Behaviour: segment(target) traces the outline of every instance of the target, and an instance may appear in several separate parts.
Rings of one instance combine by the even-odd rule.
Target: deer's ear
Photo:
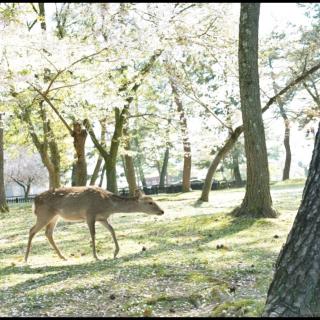
[[[136,189],[134,194],[135,196],[136,197],[141,198],[144,194],[138,189]]]

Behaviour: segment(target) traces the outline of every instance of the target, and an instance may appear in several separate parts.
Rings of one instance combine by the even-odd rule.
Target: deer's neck
[[[112,212],[115,213],[128,213],[139,212],[140,210],[139,203],[137,199],[135,198],[130,198],[126,199],[122,198],[113,198],[112,200],[111,198],[112,206]]]

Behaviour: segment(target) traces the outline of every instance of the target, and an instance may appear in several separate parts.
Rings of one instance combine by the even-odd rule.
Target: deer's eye
[[[151,205],[154,203],[150,202],[148,203]]]

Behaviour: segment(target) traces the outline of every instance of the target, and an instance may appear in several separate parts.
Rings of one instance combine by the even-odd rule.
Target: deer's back
[[[84,219],[87,213],[91,213],[92,214],[101,212],[108,202],[108,198],[113,194],[103,189],[98,187],[70,187],[66,188],[62,188],[46,191],[35,197],[35,214],[37,214],[37,210],[47,210],[56,213],[69,220]]]

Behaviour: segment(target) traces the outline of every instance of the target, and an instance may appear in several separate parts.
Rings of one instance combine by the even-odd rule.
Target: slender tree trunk
[[[102,164],[103,159],[99,154],[97,161],[92,175],[90,181],[90,185],[95,185],[96,181],[98,178],[100,169]]]
[[[4,182],[4,150],[3,145],[4,147],[3,136],[3,131],[4,133],[3,127],[3,123],[1,117],[3,115],[0,115],[0,212],[9,212],[9,208],[6,201],[5,187]]]
[[[302,201],[291,230],[276,262],[276,267],[273,279],[268,291],[268,295],[263,316],[278,317],[320,317],[320,275],[319,271],[320,265],[320,243],[319,239],[320,231],[320,199],[319,194],[320,158],[320,123],[319,126],[309,170],[309,172],[303,192]]]
[[[104,165],[100,176],[99,187],[102,187],[103,181],[105,175],[106,167],[104,163]]]
[[[244,131],[245,146],[245,150],[247,161],[247,175],[246,192],[241,206],[233,211],[233,214],[238,216],[245,215],[260,217],[276,217],[277,213],[272,207],[272,200],[270,192],[268,163],[264,129],[261,108],[259,86],[258,61],[258,30],[260,3],[241,3],[240,23],[239,32],[239,77],[240,87],[241,107]]]
[[[143,187],[147,187],[147,185],[144,174],[142,162],[142,157],[143,157],[139,146],[139,142],[137,137],[134,137],[134,141],[136,149],[137,149],[137,153],[136,160],[138,169],[141,182]]]
[[[286,180],[290,178],[290,174],[291,158],[290,138],[290,123],[285,113],[285,111],[283,117],[285,126],[284,143],[285,148],[286,152],[285,165],[283,171],[283,176],[282,180]]]
[[[283,181],[289,179],[290,175],[291,158],[290,137],[290,122],[288,118],[285,110],[283,101],[282,101],[281,97],[278,97],[277,102],[277,103],[279,107],[280,113],[283,119],[285,128],[284,139],[284,144],[286,155],[285,159],[285,163],[283,171],[283,175],[282,179]],[[273,71],[272,60],[270,56],[269,58],[269,64],[271,71],[271,77],[273,81],[273,89],[275,94],[277,94],[279,90],[279,88],[276,83],[275,78],[275,76]]]
[[[242,182],[241,173],[240,175],[239,160],[239,154],[237,149],[235,148],[234,147],[232,154],[233,168],[233,172],[234,178],[237,184],[240,185]]]
[[[74,140],[73,142],[75,150],[75,159],[76,161],[74,165],[75,177],[75,186],[85,186],[87,181],[87,167],[85,149],[85,144],[87,136],[87,134],[86,130],[82,128],[81,124],[77,122],[73,122],[73,129],[72,134],[71,134]]]
[[[243,127],[241,125],[240,127],[233,131],[225,144],[217,153],[209,168],[207,173],[202,191],[201,196],[199,200],[208,202],[209,200],[209,193],[211,189],[213,176],[220,162],[227,154],[232,148],[235,144],[238,138],[243,131]]]
[[[135,191],[137,188],[134,165],[132,156],[127,153],[124,156],[126,172],[126,176],[129,188],[129,192],[130,196],[134,196],[135,195]],[[131,147],[130,146],[130,139],[128,131],[127,124],[123,129],[123,135],[125,140],[124,144],[124,148],[126,151],[130,151]]]
[[[46,31],[45,10],[45,8],[44,3],[38,3],[39,5],[39,16],[40,16],[42,20],[41,21],[41,29],[45,31]]]
[[[165,177],[167,173],[168,164],[169,156],[169,147],[166,147],[165,154],[164,153],[164,158],[161,171],[160,178],[159,187],[164,187],[165,179]]]
[[[181,100],[178,93],[177,88],[171,76],[169,79],[177,108],[180,118],[180,125],[182,136],[183,142],[184,158],[183,171],[182,192],[187,192],[191,191],[191,186],[190,182],[191,172],[192,161],[191,156],[191,145],[188,134],[187,120]]]
[[[98,177],[101,166],[103,161],[103,158],[100,153],[99,155],[90,181],[90,185],[95,185],[95,183]],[[102,119],[101,121],[100,119],[101,131],[101,141],[100,143],[103,148],[105,148],[106,132],[106,119]]]

